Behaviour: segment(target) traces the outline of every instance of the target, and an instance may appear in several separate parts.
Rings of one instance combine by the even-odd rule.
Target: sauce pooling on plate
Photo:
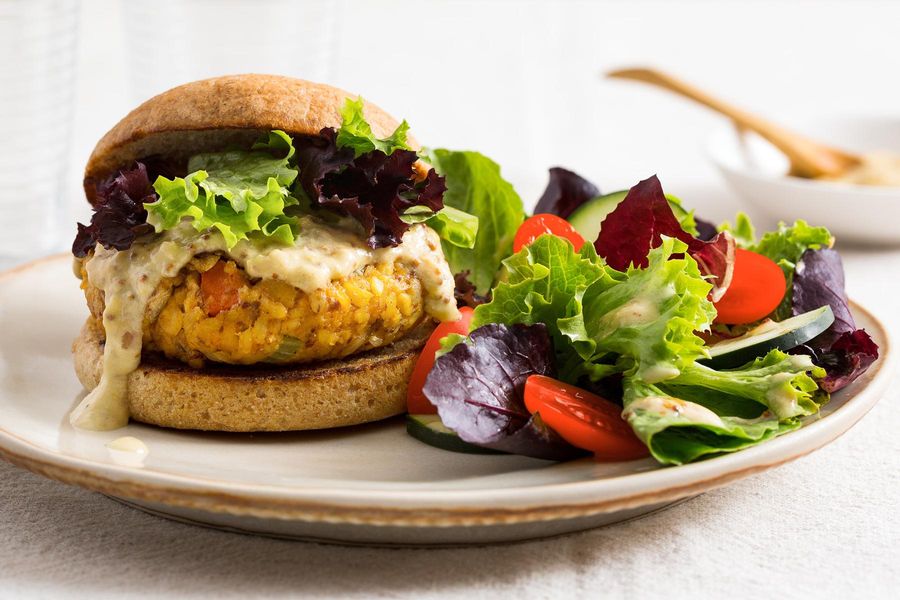
[[[115,464],[123,466],[141,467],[149,453],[149,449],[143,441],[133,436],[123,436],[105,444],[110,457]]]

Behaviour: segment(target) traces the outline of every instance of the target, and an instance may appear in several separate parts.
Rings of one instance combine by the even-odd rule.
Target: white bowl
[[[874,186],[811,180],[787,176],[788,162],[783,154],[755,134],[741,134],[729,124],[711,134],[707,144],[707,155],[741,199],[769,218],[791,222],[800,218],[814,225],[827,226],[839,241],[870,245],[900,245],[900,188]],[[864,117],[846,117],[813,120],[796,128],[813,139],[858,153],[880,150],[900,155],[900,118]]]

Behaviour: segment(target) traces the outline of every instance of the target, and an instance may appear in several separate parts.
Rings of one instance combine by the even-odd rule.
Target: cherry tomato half
[[[751,323],[767,316],[776,308],[783,298],[786,288],[786,279],[781,269],[775,262],[762,255],[748,250],[737,248],[735,256],[735,261],[732,281],[724,295],[715,305],[717,312],[716,322],[726,324],[742,324]]]
[[[604,461],[628,461],[649,456],[649,450],[637,437],[621,415],[621,407],[601,397],[581,389],[542,375],[532,375],[526,380],[524,398],[526,407],[532,414],[539,413],[542,420],[568,442],[577,447],[593,452],[596,459]]]
[[[407,396],[407,411],[411,414],[437,414],[437,408],[429,402],[423,393],[423,388],[427,377],[434,365],[436,352],[440,349],[440,339],[451,333],[456,333],[462,335],[468,335],[474,311],[471,307],[460,307],[461,318],[457,321],[440,323],[433,332],[427,341],[422,352],[416,361],[413,372],[408,385]]]
[[[531,243],[543,234],[549,233],[570,240],[577,252],[585,242],[584,238],[565,220],[555,215],[549,214],[537,214],[525,220],[519,228],[514,239],[513,251],[518,252],[523,247]]]

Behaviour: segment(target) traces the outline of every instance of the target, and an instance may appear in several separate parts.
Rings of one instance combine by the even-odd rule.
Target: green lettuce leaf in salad
[[[658,387],[635,379],[627,379],[624,385],[624,396],[625,408],[623,415],[637,435],[647,446],[654,458],[664,464],[684,464],[703,457],[741,450],[800,427],[800,419],[780,420],[772,414],[762,414],[754,418],[750,418],[722,415],[699,403],[669,395]]]
[[[681,370],[708,355],[704,342],[695,332],[707,330],[716,312],[707,297],[712,287],[702,276],[696,262],[686,254],[687,244],[673,238],[663,238],[661,245],[649,251],[647,268],[630,267],[624,275],[620,274],[596,281],[587,288],[580,300],[581,310],[558,321],[559,327],[577,349],[580,356],[590,365],[616,365],[616,370],[630,374],[648,383],[654,383],[677,376]],[[598,373],[587,367],[587,374],[594,380]]]
[[[819,387],[815,379],[825,378],[825,370],[815,366],[808,355],[790,355],[778,350],[771,350],[766,356],[758,358],[741,368],[718,371],[709,367],[696,363],[685,366],[678,376],[660,384],[671,393],[682,391],[678,396],[689,395],[706,406],[708,397],[710,403],[715,405],[722,396],[731,399],[743,398],[764,407],[781,420],[815,414],[819,408]],[[698,389],[685,391],[686,386]]]
[[[727,221],[718,226],[718,232],[727,231],[731,233],[738,247],[748,249],[756,245],[756,240],[755,229],[748,215],[742,212],[738,212],[736,216],[734,225]]]
[[[695,261],[684,255],[686,244],[668,237],[661,245],[650,251],[648,268],[632,268],[623,273],[609,267],[596,253],[592,245],[586,243],[578,253],[567,240],[545,234],[503,262],[505,279],[494,288],[492,301],[476,308],[472,324],[473,329],[488,323],[545,323],[550,331],[563,377],[573,382],[583,375],[595,381],[615,373],[629,372],[652,382],[677,376],[682,368],[708,355],[703,341],[695,332],[707,329],[716,312],[707,298],[711,286],[701,275]]]
[[[717,371],[695,363],[684,368],[676,378],[654,385],[635,377],[626,377],[624,383],[624,416],[640,439],[644,441],[656,459],[667,464],[682,464],[704,456],[740,450],[799,427],[801,417],[817,412],[822,395],[814,378],[824,377],[824,371],[814,366],[808,356],[793,356],[775,350],[740,369]]]
[[[148,213],[147,221],[158,232],[176,227],[185,218],[190,219],[193,227],[199,232],[213,227],[221,233],[229,249],[251,235],[283,244],[293,243],[299,227],[298,217],[285,214],[286,207],[298,204],[298,200],[290,195],[289,188],[297,176],[297,170],[288,165],[294,151],[290,136],[280,131],[272,131],[265,141],[257,143],[251,151],[232,151],[198,154],[189,159],[187,177],[170,179],[161,176],[152,184],[159,200],[144,205]],[[280,158],[274,157],[273,152],[285,154]]]
[[[409,126],[405,119],[388,138],[378,139],[373,133],[370,125],[365,118],[363,110],[364,104],[363,98],[359,97],[355,100],[347,98],[341,111],[342,123],[337,133],[336,142],[339,148],[352,148],[357,158],[374,150],[378,150],[388,155],[399,149],[411,150],[407,140]]]
[[[442,243],[444,252],[453,273],[461,273],[468,271],[470,279],[479,294],[486,295],[495,282],[502,261],[511,254],[514,237],[525,216],[522,202],[512,185],[501,176],[500,167],[492,160],[477,152],[436,149],[422,152],[421,156],[435,168],[438,173],[446,178],[447,189],[444,195],[444,206],[478,217],[478,230],[472,247],[462,247],[446,240]]]
[[[477,328],[488,323],[523,324],[546,323],[557,352],[559,364],[573,365],[583,362],[569,352],[578,349],[566,339],[568,334],[561,329],[560,321],[568,317],[575,317],[581,313],[581,298],[589,286],[609,286],[615,284],[614,277],[621,277],[620,273],[604,265],[591,244],[584,244],[580,252],[576,252],[571,243],[564,239],[553,235],[543,235],[517,253],[503,261],[505,279],[494,288],[491,302],[476,307],[471,328]]]

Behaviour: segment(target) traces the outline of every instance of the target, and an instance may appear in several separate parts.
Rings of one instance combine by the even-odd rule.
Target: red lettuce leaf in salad
[[[664,236],[675,238],[687,244],[689,255],[696,260],[703,274],[710,277],[713,288],[711,297],[714,302],[723,296],[730,283],[733,272],[735,244],[731,235],[726,232],[719,233],[710,240],[706,241],[694,237],[682,228],[672,210],[657,177],[652,176],[631,188],[626,196],[606,218],[594,246],[598,254],[604,258],[610,266],[618,270],[626,270],[630,264],[643,268],[647,266],[647,257],[650,250],[660,245]]]
[[[832,249],[805,250],[796,265],[794,272],[794,285],[792,291],[792,315],[798,315],[827,305],[831,307],[835,319],[830,327],[816,338],[821,346],[830,346],[841,334],[857,329],[849,307],[849,299],[845,290],[845,279],[842,261],[838,252]]]
[[[848,385],[865,372],[878,357],[878,347],[864,330],[858,329],[849,307],[849,300],[845,290],[844,270],[840,256],[836,250],[824,248],[816,250],[807,250],[803,253],[794,270],[792,294],[792,311],[795,316],[828,304],[836,318],[827,330],[797,350],[811,355],[816,363],[826,369],[827,377],[819,384],[825,391],[834,392]]]
[[[713,302],[718,301],[727,290],[731,282],[735,257],[735,242],[729,233],[720,233],[710,240],[705,242],[697,240],[693,244],[689,243],[688,254],[697,262],[701,272],[705,275],[714,277],[710,281],[713,285],[710,297]]]
[[[454,294],[458,307],[468,306],[474,308],[490,301],[490,291],[487,296],[479,294],[474,285],[469,279],[470,271],[466,270],[455,274],[454,278],[455,282]]]
[[[147,222],[147,213],[143,204],[153,202],[158,198],[152,186],[146,165],[137,161],[133,167],[119,171],[102,182],[97,188],[94,210],[89,225],[77,224],[77,233],[71,249],[75,256],[81,258],[87,255],[99,243],[106,249],[127,250],[138,236],[155,231]]]
[[[827,376],[820,383],[821,388],[830,393],[840,390],[848,385],[868,370],[878,357],[878,347],[867,333],[861,329],[845,332],[831,345],[827,352],[813,354],[813,360],[827,371]]]
[[[459,343],[451,350],[438,358],[424,385],[423,392],[430,402],[436,406],[443,423],[465,441],[480,446],[541,459],[564,460],[583,455],[583,451],[572,447],[527,410],[523,399],[525,380],[532,374],[555,376],[553,347],[547,327],[542,324],[532,325],[491,323],[475,329],[465,341]]]
[[[554,167],[549,170],[550,178],[547,187],[538,202],[534,210],[534,214],[542,214],[547,213],[556,215],[566,219],[579,207],[586,202],[601,195],[600,191],[594,184],[575,173],[560,167]]]
[[[715,224],[709,221],[695,216],[694,218],[697,231],[698,231],[697,238],[702,241],[709,241],[715,238],[719,233],[719,232]]]
[[[317,137],[311,136],[295,140],[296,154],[299,167],[298,184],[313,205],[355,218],[366,232],[368,245],[373,248],[396,246],[401,242],[403,233],[411,226],[400,218],[404,211],[414,206],[425,206],[437,213],[443,206],[443,194],[446,188],[444,179],[431,169],[423,180],[417,181],[414,165],[417,159],[416,152],[396,148],[390,155],[376,149],[356,157],[353,148],[337,146],[337,132],[331,128],[324,128]]]

